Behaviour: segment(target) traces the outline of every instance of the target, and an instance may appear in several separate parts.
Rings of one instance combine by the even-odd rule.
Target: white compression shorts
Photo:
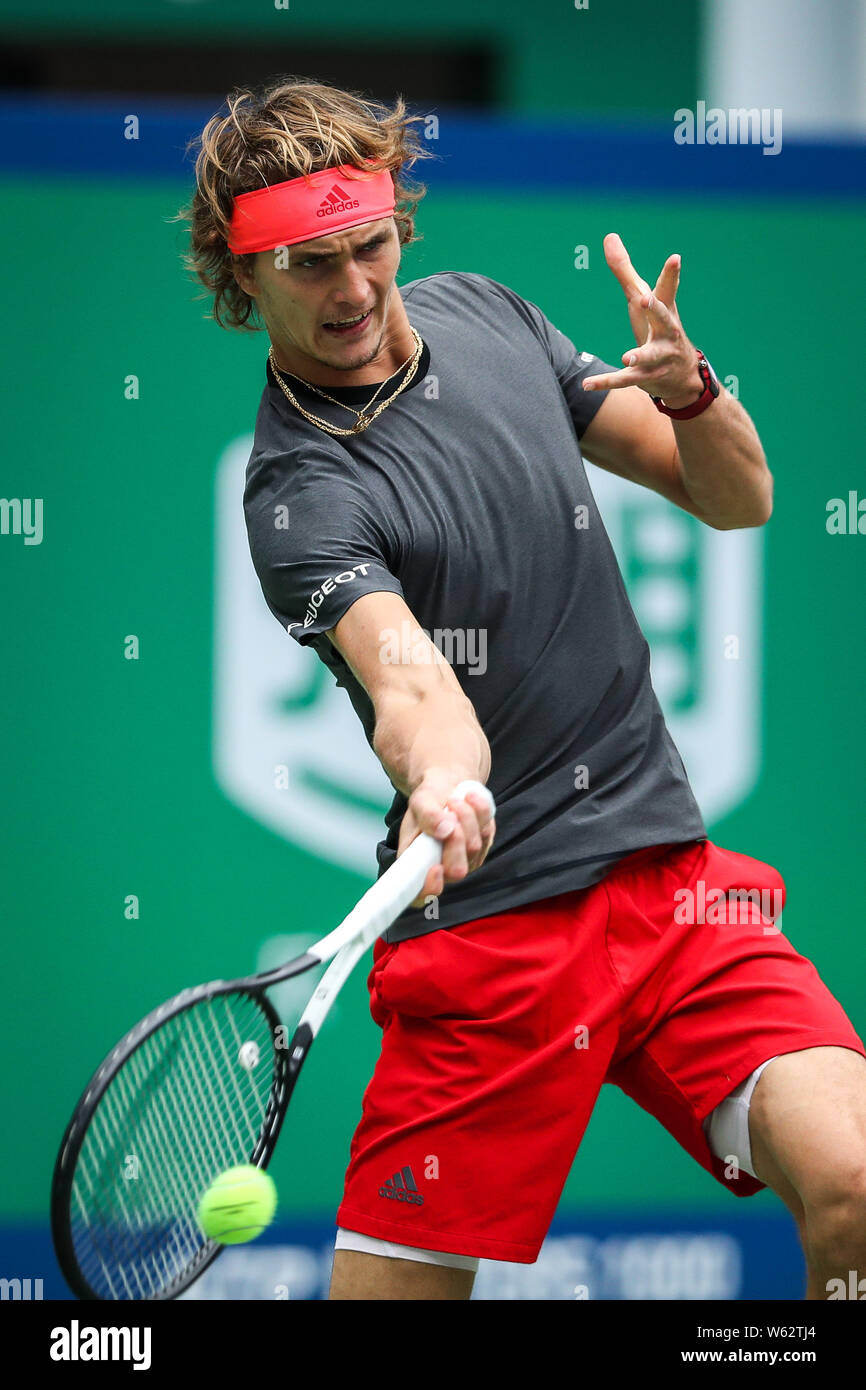
[[[773,1057],[759,1065],[744,1082],[719,1104],[702,1123],[711,1151],[725,1162],[734,1156],[740,1169],[753,1177],[758,1177],[753,1171],[748,1119],[752,1094],[759,1077]],[[387,1241],[338,1227],[334,1249],[352,1250],[393,1258],[399,1258],[435,1265],[477,1271],[479,1258],[417,1248]]]

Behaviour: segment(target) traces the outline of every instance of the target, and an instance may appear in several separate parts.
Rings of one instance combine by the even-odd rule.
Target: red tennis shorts
[[[774,922],[784,902],[784,884],[776,869],[703,840],[642,850],[625,858],[594,885],[392,945],[376,942],[369,983],[372,1016],[383,1031],[382,1052],[365,1094],[336,1223],[342,1227],[403,1245],[525,1264],[536,1260],[602,1084],[614,1083],[657,1119],[704,1168],[739,1197],[752,1195],[764,1186],[744,1172],[732,1178],[708,1146],[701,1121],[769,1057],[815,1046],[842,1046],[866,1055],[862,1041],[811,963],[797,952]]]

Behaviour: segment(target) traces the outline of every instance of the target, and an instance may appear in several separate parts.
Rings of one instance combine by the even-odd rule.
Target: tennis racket
[[[94,1300],[164,1300],[176,1297],[199,1277],[225,1247],[205,1237],[195,1216],[202,1195],[220,1173],[243,1162],[266,1168],[274,1150],[292,1092],[310,1048],[344,982],[369,946],[421,892],[429,869],[441,861],[443,843],[421,833],[358,902],[342,923],[301,955],[276,969],[227,982],[217,981],[187,989],[146,1016],[122,1038],[91,1079],[65,1132],[54,1170],[51,1199],[52,1237],[62,1273],[78,1298]],[[328,962],[332,962],[318,983],[290,1041],[266,992],[273,986]],[[479,782],[461,782],[454,795],[480,791],[495,814],[492,796]]]

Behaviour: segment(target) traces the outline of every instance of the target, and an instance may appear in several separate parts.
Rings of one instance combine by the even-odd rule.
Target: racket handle
[[[364,895],[341,925],[309,950],[323,960],[327,959],[357,934],[362,936],[365,947],[373,942],[421,892],[429,870],[441,861],[444,843],[425,833],[418,836]],[[454,795],[463,799],[470,790],[482,794],[487,798],[491,815],[495,815],[495,803],[488,789],[479,782],[469,780],[459,783]]]
[[[423,832],[407,848],[387,871],[374,887],[383,889],[383,905],[386,911],[394,911],[386,926],[420,894],[430,869],[441,862],[443,851],[443,842]],[[495,803],[489,790],[478,781],[466,780],[458,785],[454,793],[455,798],[465,799],[466,793],[475,792],[484,795],[488,802],[491,815],[495,815]]]
[[[465,780],[458,785],[453,794],[455,798],[465,800],[468,793],[478,793],[486,799],[491,817],[495,817],[496,811],[495,802],[488,788],[478,781],[472,780]],[[443,849],[443,842],[423,833],[418,839],[430,842],[436,848],[437,854],[431,863],[435,864],[441,861]],[[419,841],[415,840],[407,849],[401,858],[405,858]],[[420,885],[423,887],[423,877]],[[428,863],[427,868],[433,866]]]
[[[404,872],[411,883],[417,882],[417,888],[408,898],[409,903],[420,893],[430,868],[441,862],[443,851],[443,842],[423,832],[407,848],[386,873],[382,879],[394,873],[398,866],[405,865]],[[486,787],[478,781],[467,780],[460,783],[453,794],[455,798],[464,799],[469,792],[479,793],[486,798],[491,816],[495,816],[495,805],[492,795]]]

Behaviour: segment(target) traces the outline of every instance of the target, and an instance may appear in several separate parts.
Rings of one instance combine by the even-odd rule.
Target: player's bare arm
[[[355,602],[328,635],[370,697],[377,715],[373,747],[393,785],[410,799],[401,824],[398,855],[424,830],[444,842],[442,863],[431,869],[416,905],[422,906],[426,895],[439,895],[446,882],[459,880],[484,862],[496,832],[483,798],[453,799],[454,788],[465,779],[487,783],[491,762],[489,744],[450,664],[425,634],[400,595],[382,591],[364,595]],[[384,632],[409,632],[410,640],[403,644],[412,659],[396,662],[383,660]]]
[[[611,391],[582,437],[581,447],[587,459],[609,471],[650,488],[714,528],[722,530],[764,525],[772,511],[772,479],[756,429],[743,406],[724,389],[702,414],[686,421],[672,420],[658,411],[649,397],[659,398],[672,410],[687,407],[699,397],[704,387],[697,365],[697,350],[684,333],[676,304],[681,264],[679,255],[668,256],[653,291],[633,267],[625,247],[617,234],[609,234],[604,241],[605,258],[624,291],[636,345],[622,354],[624,369],[587,378],[583,389]]]

